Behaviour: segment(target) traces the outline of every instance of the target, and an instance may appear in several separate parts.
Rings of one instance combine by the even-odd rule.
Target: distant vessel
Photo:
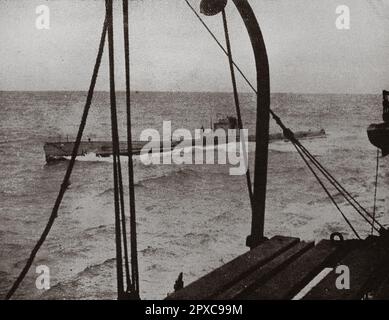
[[[66,142],[61,141],[57,141],[53,142],[46,142],[44,145],[44,150],[47,163],[59,160],[63,160],[67,157],[72,155],[73,148],[75,142],[67,141]],[[77,156],[84,156],[93,153],[100,157],[108,157],[113,154],[112,141],[92,141],[82,141],[78,150]],[[134,154],[140,153],[141,148],[148,142],[144,142],[142,145],[137,143],[133,143],[133,148]],[[121,154],[126,155],[127,153],[127,143],[120,143],[120,150]]]
[[[227,116],[226,118],[222,118],[213,124],[214,131],[221,129],[227,130],[232,129],[238,129],[238,122],[236,118],[232,116]],[[326,137],[326,132],[323,128],[319,130],[314,130],[300,131],[294,132],[295,137],[300,140],[303,139],[323,138]],[[288,140],[283,133],[274,133],[269,135],[269,141],[273,141],[282,140],[288,141]],[[255,135],[248,135],[248,142],[256,142]]]
[[[228,117],[220,119],[212,125],[214,130],[222,129],[226,130],[233,129],[238,129],[238,122],[236,118],[237,117],[230,116],[226,116]]]
[[[389,154],[389,91],[383,90],[383,123],[376,124],[372,124],[368,127],[367,131],[368,137],[371,143],[382,151],[382,155],[385,156]]]
[[[75,141],[55,141],[53,142],[46,142],[44,145],[45,158],[47,163],[63,160],[72,155]],[[77,156],[84,156],[88,154],[95,154],[99,157],[108,157],[113,155],[112,141],[93,141],[89,138],[88,141],[82,141],[78,150]],[[215,131],[221,129],[225,130],[238,128],[237,119],[232,116],[227,116],[229,117],[219,119],[218,121],[213,124],[213,130]],[[324,129],[319,130],[311,130],[294,132],[297,139],[309,139],[326,137],[326,133]],[[173,140],[168,143],[160,142],[159,151],[162,152],[170,151],[173,149],[179,144],[187,142],[187,146],[198,146],[198,141],[194,139],[191,141]],[[133,150],[132,155],[139,155],[141,151],[149,142],[147,141],[133,141],[132,146]],[[269,134],[269,141],[273,142],[281,140],[287,140],[282,133]],[[127,142],[120,142],[120,154],[126,156],[128,152]],[[228,137],[222,142],[218,137],[214,137],[214,144],[216,145],[224,143],[228,143]],[[255,142],[255,135],[248,135],[248,142]],[[204,147],[208,143],[206,135],[203,136],[203,143]]]

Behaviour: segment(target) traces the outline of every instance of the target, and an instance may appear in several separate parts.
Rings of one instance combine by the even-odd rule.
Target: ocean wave
[[[159,272],[159,273],[168,271],[169,269],[160,264],[155,263],[150,265],[149,265],[146,270],[148,271]]]
[[[101,197],[107,195],[112,195],[114,192],[114,188],[112,187],[113,188],[109,188],[98,194],[97,197]]]
[[[233,223],[239,218],[227,211],[225,211],[215,216],[208,220],[209,222],[217,224],[224,223],[224,222]]]
[[[4,140],[0,140],[0,145],[14,143],[14,142],[18,142],[29,141],[30,139],[26,137],[26,138],[9,139]]]
[[[116,263],[116,258],[109,258],[100,263],[99,263],[85,267],[85,268],[70,279],[65,282],[59,283],[53,286],[50,290],[55,290],[56,287],[60,287],[61,285],[65,285],[72,282],[77,281],[80,279],[92,279],[97,276],[100,276],[102,273],[102,269],[106,268],[110,269],[114,267]]]
[[[85,162],[102,162],[113,163],[113,157],[104,157],[98,156],[94,153],[88,153],[88,154],[81,156],[77,156],[76,161]],[[123,156],[120,156],[120,160],[124,162],[127,157]],[[68,161],[72,158],[69,156],[67,156],[63,158]]]
[[[104,225],[98,225],[100,226],[92,227],[85,229],[85,232],[88,233],[92,233],[96,231],[100,231],[105,230],[110,226]]]
[[[148,246],[147,247],[141,250],[140,252],[144,257],[148,256],[152,257],[159,256],[157,257],[165,256],[172,257],[176,257],[177,255],[176,253],[165,248],[160,247],[156,247]]]
[[[142,178],[141,181],[142,185],[145,186],[149,183],[158,183],[162,181],[160,180],[173,179],[171,180],[182,179],[195,178],[199,177],[199,173],[194,170],[190,168],[180,168],[177,170],[173,170],[165,172],[161,172],[157,174],[152,175]]]
[[[97,194],[97,197],[102,197],[108,195],[113,195],[114,193],[114,188],[112,187],[110,188],[109,188]],[[142,181],[137,181],[139,182],[135,182],[134,185],[136,188],[143,187]]]
[[[110,268],[114,266],[116,262],[116,258],[109,258],[100,263],[93,265],[88,266],[83,270],[76,275],[76,278],[81,278],[90,277],[90,278],[101,274],[101,268],[109,267]]]
[[[66,281],[61,281],[53,285],[40,296],[41,299],[76,299],[86,299],[85,292],[85,288],[89,288],[92,287],[92,290],[98,287],[99,280],[111,282],[114,279],[107,279],[106,275],[108,270],[110,275],[115,268],[116,258],[111,258],[103,261],[103,262],[88,266]],[[106,292],[100,293],[94,298],[96,299],[107,296],[114,293],[107,289]]]
[[[328,150],[329,148],[328,141],[324,142],[323,141],[325,140],[321,139],[315,139],[317,140],[311,139],[313,140],[308,140],[301,143],[315,156],[321,156],[325,154]],[[277,142],[270,143],[269,146],[269,150],[278,152],[287,153],[297,153],[296,149],[292,143],[288,141],[275,141]]]
[[[184,239],[192,244],[197,243],[201,245],[205,245],[210,243],[216,241],[215,237],[212,236],[208,233],[195,233],[191,232],[184,235]]]
[[[0,238],[4,236],[17,235],[17,233],[13,231],[8,229],[9,230],[0,230]]]

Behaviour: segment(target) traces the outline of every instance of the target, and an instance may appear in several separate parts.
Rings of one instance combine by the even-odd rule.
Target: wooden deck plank
[[[300,242],[300,240],[296,238],[276,236],[266,241],[256,248],[240,256],[219,268],[204,276],[181,290],[170,295],[165,299],[170,300],[193,300],[208,299],[216,295],[225,290],[254,270],[268,262],[280,254]]]
[[[253,292],[247,295],[242,297],[243,299],[266,300],[274,300],[291,299],[309,283],[327,264],[331,257],[333,257],[337,251],[337,247],[330,241],[321,241],[319,244],[306,252],[269,280]]]
[[[301,242],[282,253],[278,256],[263,266],[258,268],[238,282],[229,289],[214,297],[214,299],[221,300],[232,300],[241,298],[244,294],[250,291],[254,291],[258,287],[301,255],[314,246],[313,242],[308,243],[304,242]]]
[[[350,271],[350,290],[339,290],[336,286],[336,280],[340,275],[335,272],[335,269],[330,273],[315,287],[303,298],[307,300],[354,300],[361,299],[368,289],[368,287],[375,272],[379,269],[385,258],[385,254],[382,250],[382,247],[375,244],[371,245],[364,245],[349,252],[338,264],[347,266]]]

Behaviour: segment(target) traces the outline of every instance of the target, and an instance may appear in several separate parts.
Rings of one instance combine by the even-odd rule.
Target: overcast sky
[[[331,93],[379,93],[383,88],[389,89],[389,0],[250,0],[262,28],[269,54],[272,92]],[[0,0],[0,90],[87,90],[95,59],[105,11],[104,0]],[[133,0],[130,6],[132,89],[154,91],[231,91],[227,60],[199,22],[188,8],[183,0]],[[242,21],[231,0],[228,1],[227,12],[235,60],[254,83],[255,75],[253,56],[248,37]],[[116,62],[117,88],[124,89],[124,82],[122,20],[120,1],[115,1]],[[338,30],[334,24],[337,17],[335,10],[338,5],[348,5],[351,11],[351,30]],[[46,4],[50,10],[50,30],[38,30],[35,26],[36,6]],[[223,39],[221,15],[203,18],[222,41]],[[97,86],[99,90],[108,90],[107,56],[105,54]],[[250,90],[240,80],[240,89],[246,92]],[[198,9],[200,0],[191,0],[192,4]]]

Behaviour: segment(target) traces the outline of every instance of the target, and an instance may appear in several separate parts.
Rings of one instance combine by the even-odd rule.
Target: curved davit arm
[[[233,1],[245,23],[253,48],[255,58],[257,77],[257,108],[256,131],[255,173],[254,178],[254,190],[251,234],[247,239],[247,244],[250,248],[254,248],[264,240],[264,223],[266,199],[267,174],[268,168],[268,153],[269,131],[270,109],[270,82],[269,65],[266,47],[260,27],[256,17],[250,5],[247,0],[233,0]]]
[[[259,245],[264,239],[264,223],[266,200],[266,190],[267,182],[268,160],[269,126],[270,114],[270,86],[269,63],[266,48],[261,30],[259,24],[250,4],[247,0],[232,0],[239,12],[246,26],[252,45],[255,58],[257,77],[257,103],[256,136],[255,166],[254,183],[254,188],[252,206],[252,218],[251,235],[248,236],[246,244],[252,249]],[[201,12],[207,15],[214,15],[221,12],[227,4],[227,0],[202,0],[201,5]]]

